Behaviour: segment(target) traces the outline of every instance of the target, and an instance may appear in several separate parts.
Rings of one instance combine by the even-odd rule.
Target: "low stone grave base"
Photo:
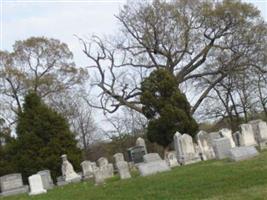
[[[229,155],[230,155],[230,159],[233,161],[237,161],[244,160],[257,156],[259,154],[255,147],[254,146],[250,146],[248,147],[236,147],[231,149]]]
[[[2,196],[8,196],[15,195],[19,194],[26,193],[29,191],[29,186],[25,186],[15,189],[10,190],[2,192],[1,195]]]
[[[139,169],[141,176],[146,176],[154,174],[161,172],[168,171],[170,170],[170,168],[166,162],[167,161],[161,160],[157,161],[155,161],[147,163],[141,163],[137,165],[138,170]]]

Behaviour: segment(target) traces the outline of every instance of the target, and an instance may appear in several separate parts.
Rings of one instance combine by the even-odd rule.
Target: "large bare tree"
[[[214,88],[231,74],[242,72],[248,69],[256,69],[260,71],[263,67],[258,61],[263,59],[262,55],[266,48],[267,25],[261,17],[259,10],[252,5],[235,0],[227,0],[215,2],[211,0],[200,1],[190,0],[177,0],[171,1],[156,0],[152,1],[131,1],[121,9],[120,13],[116,17],[121,25],[119,32],[113,38],[103,39],[97,36],[93,36],[90,41],[81,39],[84,52],[90,60],[91,71],[94,75],[95,79],[92,84],[98,88],[100,103],[94,106],[110,113],[116,112],[121,106],[125,106],[138,112],[142,113],[140,102],[140,82],[155,69],[164,68],[168,70],[176,77],[179,87],[185,92],[188,87],[195,88],[194,92],[187,93],[188,99],[194,99],[191,103],[192,107],[191,111],[193,115],[205,99]]]

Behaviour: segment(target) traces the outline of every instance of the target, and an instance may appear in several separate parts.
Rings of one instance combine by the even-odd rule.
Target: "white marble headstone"
[[[138,137],[136,141],[136,146],[143,146],[145,150],[145,153],[147,153],[147,148],[146,147],[145,140],[143,138],[139,137]]]
[[[254,137],[253,129],[251,124],[241,124],[240,127],[240,145],[243,146],[253,146],[257,145],[257,144]]]
[[[219,132],[223,137],[227,137],[230,141],[230,143],[232,148],[236,146],[234,140],[233,141],[232,131],[230,129],[224,128],[223,130],[222,128]]]
[[[36,174],[34,175],[33,175],[29,177],[28,178],[29,183],[30,187],[30,191],[29,195],[35,195],[45,193],[47,192],[44,188],[42,181],[41,176],[40,174]]]

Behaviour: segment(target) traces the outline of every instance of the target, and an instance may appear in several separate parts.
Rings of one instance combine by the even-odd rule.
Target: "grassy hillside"
[[[267,199],[267,150],[255,158],[250,160],[238,162],[231,162],[226,160],[220,161],[208,161],[186,166],[178,167],[169,172],[159,174],[147,177],[141,177],[136,175],[131,179],[122,181],[117,177],[108,180],[106,185],[102,186],[95,186],[89,182],[84,182],[77,184],[73,184],[62,187],[58,187],[50,191],[46,194],[35,196],[22,195],[4,198],[0,198],[4,200],[26,200],[30,199],[35,200],[127,200],[152,200],[156,199],[160,200],[187,199],[204,199],[208,200],[229,199],[239,200]]]

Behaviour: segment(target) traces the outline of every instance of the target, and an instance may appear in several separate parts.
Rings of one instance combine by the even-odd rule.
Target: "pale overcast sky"
[[[12,51],[12,46],[16,40],[23,40],[33,36],[43,36],[55,38],[67,43],[69,47],[74,54],[74,60],[77,66],[86,66],[88,61],[86,57],[82,52],[78,39],[74,36],[75,34],[81,37],[89,36],[93,34],[101,35],[104,34],[114,34],[118,28],[118,23],[113,15],[118,14],[120,7],[128,1],[126,0],[0,0],[1,23],[0,30],[2,41],[0,45],[1,50]],[[267,0],[243,0],[252,3],[260,9],[264,18],[267,22]]]
[[[85,66],[87,60],[81,51],[80,45],[78,41],[74,36],[75,34],[82,37],[94,34],[100,35],[105,34],[112,34],[117,30],[118,24],[114,16],[119,12],[119,8],[127,1],[125,0],[56,0],[0,0],[2,21],[1,28],[2,42],[0,45],[1,50],[11,50],[15,40],[22,40],[34,36],[44,36],[59,39],[63,42],[67,43],[69,47],[74,54],[74,60],[78,66]],[[251,2],[261,10],[263,16],[267,21],[267,0],[246,0],[246,2]]]

